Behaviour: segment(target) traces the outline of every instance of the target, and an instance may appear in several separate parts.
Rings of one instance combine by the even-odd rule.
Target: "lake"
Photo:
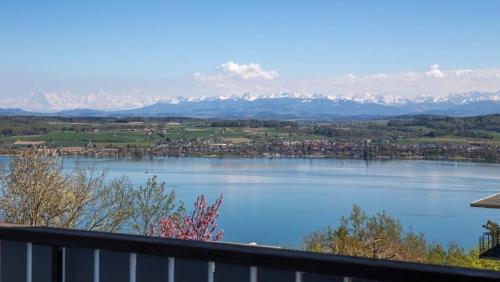
[[[160,158],[136,160],[124,159],[65,158],[65,168],[72,168],[77,160],[94,163],[107,168],[112,176],[128,175],[135,185],[144,184],[148,178],[155,175],[176,191],[178,198],[186,203],[189,210],[197,195],[204,194],[212,201],[222,193],[224,198],[219,224],[225,230],[224,241],[298,246],[305,235],[329,224],[336,225],[342,215],[347,215],[354,204],[361,206],[368,213],[375,213],[383,210],[401,221],[404,227],[423,232],[430,241],[446,243],[452,240],[465,247],[475,246],[483,231],[481,226],[488,219],[499,220],[500,210],[473,208],[469,206],[470,202],[500,191],[500,165],[480,163],[432,161],[376,161],[321,159],[272,159]]]

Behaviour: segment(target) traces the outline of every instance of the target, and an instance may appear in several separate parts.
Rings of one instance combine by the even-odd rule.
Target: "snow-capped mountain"
[[[121,110],[138,108],[153,104],[160,101],[160,97],[156,96],[126,95],[115,95],[103,92],[98,92],[83,96],[72,95],[68,93],[52,93],[43,92],[32,94],[27,98],[15,103],[11,102],[9,106],[16,106],[24,110],[43,112],[51,112],[67,110],[80,109],[109,110]]]
[[[312,94],[284,93],[265,95],[246,94],[242,96],[228,96],[192,99],[178,98],[171,100],[164,100],[149,106],[138,109],[116,112],[123,115],[160,116],[178,116],[208,118],[248,118],[301,119],[327,119],[342,116],[381,116],[411,114],[428,114],[451,115],[455,116],[489,114],[500,113],[500,92],[490,93],[471,92],[459,95],[455,94],[445,97],[422,96],[411,99],[392,96],[361,94],[350,97],[332,95]]]
[[[442,101],[457,104],[466,104],[471,102],[488,101],[500,101],[500,91],[499,91],[495,93],[489,93],[479,92],[475,91],[475,92],[464,93],[458,94],[451,94]]]
[[[362,93],[352,96],[300,93],[275,93],[266,95],[249,93],[241,95],[210,97],[185,97],[181,96],[163,99],[158,96],[146,95],[111,95],[103,92],[99,92],[84,96],[74,96],[69,94],[41,93],[34,94],[17,104],[4,101],[3,108],[19,108],[26,111],[66,115],[129,115],[152,116],[172,116],[218,118],[286,118],[313,119],[332,118],[340,116],[379,116],[411,114],[474,115],[500,113],[500,91],[494,93],[476,92],[453,94],[446,97],[438,97],[427,95],[411,98],[387,95],[376,95],[369,93]]]

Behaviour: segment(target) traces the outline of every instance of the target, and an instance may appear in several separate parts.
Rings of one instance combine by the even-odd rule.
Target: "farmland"
[[[483,116],[481,117],[457,118],[426,116],[407,116],[375,120],[342,121],[325,123],[315,122],[270,121],[254,120],[213,120],[170,118],[80,118],[44,117],[0,117],[0,144],[2,153],[11,154],[33,149],[52,154],[77,154],[94,155],[102,153],[121,155],[204,156],[228,156],[251,157],[263,156],[312,157],[383,158],[475,159],[494,161],[499,160],[500,134],[500,115]]]

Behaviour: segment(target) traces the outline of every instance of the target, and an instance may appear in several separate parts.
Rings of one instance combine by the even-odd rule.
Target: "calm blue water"
[[[465,247],[472,247],[483,232],[481,225],[488,219],[500,220],[500,210],[473,208],[469,207],[469,202],[500,191],[500,164],[428,161],[372,161],[350,160],[298,159],[222,159],[200,158],[160,158],[143,160],[105,159],[79,159],[108,168],[112,176],[128,175],[136,186],[145,183],[148,177],[155,175],[176,190],[178,197],[190,208],[197,195],[204,193],[211,200],[221,194],[225,195],[219,223],[225,231],[224,241],[238,242],[256,242],[260,244],[277,244],[298,246],[305,234],[331,224],[336,225],[340,217],[349,213],[353,204],[360,205],[368,214],[384,210],[401,221],[405,227],[425,233],[428,239],[442,243],[453,240]],[[65,167],[74,166],[75,158],[65,158]]]

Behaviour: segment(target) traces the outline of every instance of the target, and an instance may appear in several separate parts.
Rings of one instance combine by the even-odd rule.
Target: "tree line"
[[[442,265],[486,269],[500,271],[500,261],[479,258],[479,248],[475,247],[468,250],[461,247],[454,242],[444,245],[434,242],[429,242],[423,233],[418,233],[404,229],[399,221],[383,212],[368,216],[359,206],[354,206],[350,214],[341,218],[339,225],[335,227],[330,226],[307,235],[303,241],[302,248],[308,251],[350,256],[367,257],[377,259],[393,260]],[[497,229],[498,225],[490,221],[484,227],[488,230]]]
[[[184,203],[177,201],[175,191],[168,189],[164,183],[158,183],[156,175],[149,179],[146,184],[135,189],[129,179],[125,176],[110,179],[107,171],[96,167],[77,164],[73,170],[68,172],[64,172],[61,159],[28,153],[13,158],[7,163],[0,164],[0,218],[3,223],[20,224],[26,225],[82,229],[96,231],[133,233],[137,234],[161,236],[173,238],[199,240],[219,240],[223,233],[218,228],[216,221],[222,201],[221,195],[212,206],[207,203],[203,195],[199,196],[194,205],[192,214],[187,214]],[[216,234],[214,237],[200,236],[207,233]]]
[[[428,132],[429,137],[434,137],[448,135],[453,135],[465,137],[482,138],[492,139],[494,136],[486,131],[500,132],[500,114],[490,115],[467,117],[430,116],[423,115],[421,116],[404,116],[389,120],[387,126],[397,127],[420,126],[426,127],[432,129],[432,130]]]

